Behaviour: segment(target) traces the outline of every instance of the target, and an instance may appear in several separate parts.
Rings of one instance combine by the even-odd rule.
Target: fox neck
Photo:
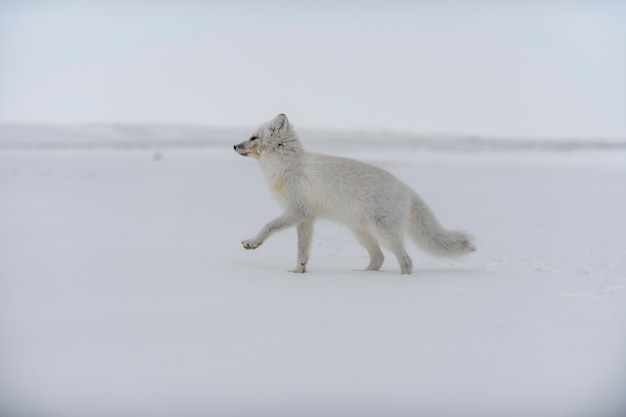
[[[299,170],[302,158],[305,152],[297,137],[291,134],[289,138],[284,139],[272,149],[263,150],[259,155],[258,159],[262,170],[270,188],[277,198],[281,199],[284,195],[284,186],[290,176],[290,172]]]

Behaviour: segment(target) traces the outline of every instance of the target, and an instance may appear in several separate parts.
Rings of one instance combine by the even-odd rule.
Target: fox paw
[[[290,272],[297,273],[305,273],[306,271],[306,265],[304,264],[298,264],[295,269],[291,270],[290,271]]]
[[[248,239],[250,240],[245,240],[241,242],[245,250],[246,249],[247,250],[259,248],[258,247],[263,243],[258,241],[255,239]]]

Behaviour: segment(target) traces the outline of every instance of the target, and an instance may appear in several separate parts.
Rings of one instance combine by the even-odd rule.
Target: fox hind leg
[[[373,235],[364,229],[356,229],[353,231],[358,240],[368,251],[370,259],[370,262],[366,269],[368,271],[379,271],[384,261],[384,256],[379,246],[377,241]]]
[[[412,261],[406,251],[404,247],[404,243],[402,237],[398,236],[393,236],[388,239],[387,243],[389,247],[392,251],[396,257],[400,266],[401,270],[401,274],[412,274]]]
[[[393,218],[381,217],[377,219],[377,229],[382,239],[382,243],[392,251],[396,257],[400,267],[402,274],[412,274],[412,261],[405,249],[404,244],[404,240],[403,225],[398,221],[394,221]]]

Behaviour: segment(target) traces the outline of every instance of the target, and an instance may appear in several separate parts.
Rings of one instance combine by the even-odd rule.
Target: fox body
[[[346,225],[352,230],[358,240],[368,251],[371,260],[366,270],[379,270],[385,260],[379,244],[391,250],[397,258],[402,274],[411,274],[412,262],[404,247],[404,238],[407,233],[417,245],[433,255],[452,257],[460,256],[475,250],[472,236],[463,232],[446,230],[439,223],[430,209],[412,189],[388,172],[372,165],[346,158],[310,153],[305,151],[285,115],[281,114],[257,129],[249,139],[233,147],[237,153],[257,159],[273,194],[284,209],[283,214],[266,224],[255,237],[242,242],[244,249],[256,249],[273,233],[296,225],[298,238],[297,262],[294,272],[305,273],[310,251],[314,220],[319,217],[330,219]]]

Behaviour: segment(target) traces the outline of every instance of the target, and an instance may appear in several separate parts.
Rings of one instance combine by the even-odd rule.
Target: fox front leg
[[[297,264],[295,268],[292,272],[298,273],[302,273],[306,272],[306,267],[309,257],[310,249],[312,240],[313,230],[313,220],[305,220],[297,225],[298,244],[298,251]]]
[[[272,234],[280,229],[286,227],[282,224],[284,224],[283,216],[279,216],[279,217],[273,220],[266,224],[256,236],[250,239],[245,240],[241,242],[245,250],[255,249],[262,245],[267,238]]]
[[[305,214],[298,211],[288,210],[280,216],[266,224],[256,236],[250,239],[242,241],[242,244],[245,249],[256,249],[270,236],[276,232],[297,224],[305,218]]]

